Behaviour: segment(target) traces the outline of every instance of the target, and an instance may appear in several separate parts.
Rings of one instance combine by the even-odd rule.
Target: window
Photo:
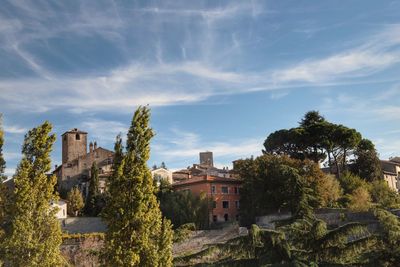
[[[238,210],[239,209],[239,205],[240,205],[239,201],[235,201],[235,206]]]
[[[211,193],[214,194],[216,193],[216,186],[213,185],[211,188]]]
[[[222,201],[222,205],[224,209],[228,209],[229,207],[229,201]]]
[[[240,218],[238,213],[235,217],[236,217],[236,221],[239,221],[240,219]]]
[[[222,186],[221,189],[222,194],[228,194],[229,192],[229,188],[225,186]]]
[[[80,140],[80,135],[77,133],[75,137],[76,137],[76,140]]]
[[[213,207],[214,209],[217,208],[217,202],[215,201],[213,201]]]
[[[217,215],[213,215],[213,222],[217,222]]]
[[[234,187],[234,192],[235,194],[239,194],[239,188],[238,187]]]
[[[224,220],[227,221],[229,220],[229,218],[228,214],[225,214],[224,216]]]

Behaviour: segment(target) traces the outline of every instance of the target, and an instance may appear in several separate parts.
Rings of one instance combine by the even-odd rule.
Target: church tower
[[[75,128],[62,134],[62,164],[64,164],[79,157],[80,156],[86,155],[87,151],[87,133],[79,130]]]

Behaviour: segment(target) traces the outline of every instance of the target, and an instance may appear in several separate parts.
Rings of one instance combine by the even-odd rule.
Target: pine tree
[[[57,178],[53,175],[46,175],[50,170],[51,166],[50,155],[55,138],[54,134],[50,135],[53,126],[48,122],[45,123],[29,131],[26,135],[22,151],[23,157],[18,167],[14,177],[15,187],[10,211],[10,215],[11,228],[4,243],[6,251],[6,266],[61,266],[62,262],[62,258],[59,247],[60,247],[62,240],[60,224],[55,215],[57,210],[51,207],[51,202],[57,200],[54,190]]]
[[[121,138],[117,136],[113,166],[114,171],[108,185],[110,197],[102,214],[108,228],[106,232],[104,262],[106,266],[142,266],[146,267],[171,266],[169,257],[160,255],[160,252],[167,252],[170,256],[170,239],[166,238],[162,241],[163,232],[171,231],[169,225],[164,225],[165,231],[162,230],[162,217],[156,197],[156,190],[147,163],[150,153],[150,140],[153,136],[153,130],[149,127],[150,111],[145,107],[139,107],[134,114],[127,138],[125,154],[123,150]]]
[[[73,216],[78,216],[80,212],[84,206],[84,202],[83,199],[82,194],[78,188],[76,187],[75,187],[67,194],[68,208],[68,213]]]

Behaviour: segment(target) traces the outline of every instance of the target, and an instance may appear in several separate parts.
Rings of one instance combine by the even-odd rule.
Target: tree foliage
[[[166,218],[170,219],[174,227],[177,228],[184,224],[190,223],[194,223],[197,229],[207,229],[209,226],[209,218],[210,202],[206,194],[196,195],[193,194],[189,191],[173,191],[171,185],[165,179],[161,179],[160,182],[159,192],[157,194],[159,200],[162,213]]]
[[[84,206],[84,202],[82,194],[80,190],[76,187],[74,187],[68,192],[67,196],[68,208],[67,210],[69,215],[74,216],[78,216],[82,210]]]
[[[378,242],[374,251],[368,255],[368,257],[371,266],[397,266],[400,261],[400,223],[399,218],[388,211],[383,209],[376,209],[374,213],[378,220],[380,224],[380,232],[378,236],[377,234]]]
[[[382,177],[382,173],[381,164],[379,159],[378,154],[373,143],[367,139],[362,139],[355,149],[354,154],[355,159],[351,170],[356,174],[362,178],[370,182],[378,180]]]
[[[57,178],[53,175],[46,175],[50,170],[51,165],[50,154],[56,135],[50,134],[52,127],[48,121],[29,131],[26,135],[22,150],[23,154],[23,158],[19,164],[14,179],[15,187],[10,211],[10,228],[3,245],[5,249],[6,257],[6,265],[15,266],[60,266],[63,260],[59,248],[62,241],[60,224],[55,216],[57,210],[51,207],[51,202],[57,200],[54,190]]]
[[[331,168],[331,172],[340,176],[341,172],[347,169],[347,165],[350,161],[349,156],[354,154],[354,151],[361,140],[361,134],[355,130],[339,124],[335,124],[327,121],[316,111],[310,111],[305,114],[298,127],[289,129],[282,129],[270,134],[264,142],[263,154],[283,155],[287,155],[293,158],[302,160],[307,159],[319,163],[327,159],[328,166]]]
[[[6,178],[4,174],[6,163],[3,154],[4,136],[4,132],[2,126],[2,117],[0,113],[0,244],[4,242],[3,241],[5,233],[6,216],[6,212],[7,194],[8,194],[7,189],[3,182]],[[2,250],[2,247],[0,245],[0,266],[1,264],[1,259],[5,258],[4,257],[4,254]]]
[[[300,176],[297,176],[297,191],[301,193],[298,199],[300,204],[290,220],[279,223],[277,229],[260,229],[257,225],[252,225],[248,235],[235,238],[230,240],[226,243],[212,246],[202,252],[202,256],[206,256],[207,252],[218,250],[220,254],[219,262],[234,266],[339,266],[347,266],[354,265],[358,266],[366,262],[364,254],[373,250],[375,242],[375,238],[369,234],[365,226],[358,223],[349,223],[333,229],[328,229],[327,225],[324,221],[317,219],[313,213],[311,204],[313,197],[310,193],[311,191],[302,180]],[[196,255],[186,256],[184,260],[190,261],[192,257],[199,257],[200,253]]]
[[[85,207],[85,212],[87,215],[96,216],[100,213],[105,204],[105,200],[104,196],[101,196],[99,189],[99,178],[98,167],[95,161],[94,161],[91,167],[88,194],[86,198]]]
[[[387,183],[383,180],[375,180],[377,181],[373,181],[370,185],[370,193],[373,202],[378,203],[381,207],[388,208],[400,208],[400,197],[398,193],[390,188]]]
[[[0,112],[0,182],[2,183],[5,179],[6,178],[4,174],[5,169],[6,165],[6,164],[3,153],[4,137],[4,132],[2,126],[2,115]]]
[[[332,192],[332,194],[322,193],[326,188],[325,182],[329,179],[324,176],[326,176],[313,161],[307,160],[302,161],[284,156],[279,157],[271,155],[264,155],[253,159],[253,158],[241,160],[235,162],[235,172],[237,172],[243,181],[241,192],[241,221],[245,226],[254,223],[255,217],[279,211],[289,211],[294,212],[299,208],[301,193],[297,184],[300,180],[311,191],[309,195],[313,197],[310,203],[313,207],[318,207],[324,204],[329,203],[334,206],[333,201],[341,191],[333,185],[334,188],[340,192]]]
[[[105,240],[105,251],[104,260],[106,266],[170,266],[169,257],[165,252],[170,253],[168,242],[169,238],[167,237],[172,230],[167,222],[162,223],[162,216],[156,196],[156,191],[150,171],[147,166],[150,153],[150,140],[153,136],[153,132],[149,125],[150,115],[149,109],[145,107],[139,107],[134,114],[130,128],[128,132],[126,144],[126,152],[124,152],[121,137],[116,138],[113,172],[108,185],[110,196],[102,215],[107,225],[107,230]]]

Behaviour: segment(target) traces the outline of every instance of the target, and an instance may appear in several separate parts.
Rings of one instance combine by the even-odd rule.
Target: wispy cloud
[[[40,111],[45,111],[58,108],[68,109],[75,112],[82,112],[88,110],[101,110],[113,108],[117,111],[126,110],[130,112],[132,107],[141,104],[149,104],[153,106],[159,106],[198,102],[215,95],[225,95],[258,91],[287,89],[305,86],[320,86],[327,83],[330,85],[350,83],[362,78],[364,83],[366,77],[400,63],[400,40],[395,33],[399,32],[400,25],[388,27],[380,33],[371,37],[363,44],[352,49],[317,59],[307,59],[300,63],[283,68],[252,72],[247,72],[212,66],[207,62],[196,60],[174,63],[167,63],[163,60],[153,63],[131,63],[126,66],[115,68],[107,73],[87,76],[75,76],[51,75],[51,79],[47,80],[32,78],[28,80],[4,80],[0,82],[0,101],[10,108]],[[39,65],[29,56],[25,56],[26,60],[30,62],[31,67],[43,77],[50,77],[43,68]],[[385,41],[378,41],[376,36],[386,36]],[[283,93],[275,93],[274,96],[281,96]],[[29,94],[34,90],[36,95]]]
[[[188,164],[198,162],[197,158],[200,152],[205,151],[212,151],[215,159],[225,166],[230,166],[232,161],[238,158],[250,157],[252,155],[259,155],[261,152],[262,142],[262,138],[248,138],[241,140],[234,139],[221,142],[208,142],[195,133],[172,128],[171,134],[166,136],[165,133],[161,136],[155,136],[155,142],[152,147],[154,152],[161,158],[167,162],[171,162],[176,165],[185,166],[184,162]]]
[[[27,132],[28,130],[27,128],[16,125],[11,125],[7,124],[3,126],[5,133],[16,134],[23,134]]]

